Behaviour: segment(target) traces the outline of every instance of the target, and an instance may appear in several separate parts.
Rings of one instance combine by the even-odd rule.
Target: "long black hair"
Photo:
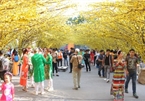
[[[117,55],[120,55],[122,51],[120,49],[117,53]]]
[[[27,52],[29,51],[25,48],[23,51],[23,55]]]

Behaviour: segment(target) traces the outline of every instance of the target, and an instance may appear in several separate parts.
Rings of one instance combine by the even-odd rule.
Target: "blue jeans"
[[[131,78],[132,80],[132,86],[133,94],[137,93],[136,92],[136,76],[137,76],[136,72],[132,73],[129,73],[126,78],[125,87],[125,89],[128,89],[128,85],[130,81]]]
[[[68,59],[66,58],[64,58],[64,66],[68,66]]]
[[[101,78],[101,70],[102,72],[102,77],[105,77],[104,72],[104,67],[101,65],[100,64],[98,70],[98,74]]]
[[[100,65],[96,64],[96,68],[99,68],[99,66]]]

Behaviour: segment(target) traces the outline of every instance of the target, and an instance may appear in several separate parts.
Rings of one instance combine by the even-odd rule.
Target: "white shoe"
[[[106,82],[109,83],[110,81],[108,78]]]
[[[53,91],[55,89],[51,88],[46,91]]]
[[[34,92],[36,93],[33,92],[34,96],[35,95],[38,95],[38,92]]]
[[[41,95],[44,95],[45,93],[46,92],[41,92]]]
[[[104,80],[106,81],[108,79],[105,78]]]
[[[112,95],[112,98],[115,99],[115,97],[116,96]]]
[[[31,88],[35,88],[35,85],[33,84],[32,83]]]
[[[50,88],[47,87],[47,88],[44,89],[48,91],[48,89]]]

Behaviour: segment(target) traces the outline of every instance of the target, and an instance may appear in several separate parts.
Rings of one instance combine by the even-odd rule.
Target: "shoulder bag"
[[[84,67],[84,65],[79,63],[79,60],[77,55],[78,67],[80,69]]]

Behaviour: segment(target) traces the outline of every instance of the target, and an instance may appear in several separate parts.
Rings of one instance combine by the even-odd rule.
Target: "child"
[[[12,75],[10,72],[6,72],[4,75],[4,81],[0,88],[1,92],[2,90],[2,95],[0,99],[0,101],[14,101],[14,85],[11,83]]]

